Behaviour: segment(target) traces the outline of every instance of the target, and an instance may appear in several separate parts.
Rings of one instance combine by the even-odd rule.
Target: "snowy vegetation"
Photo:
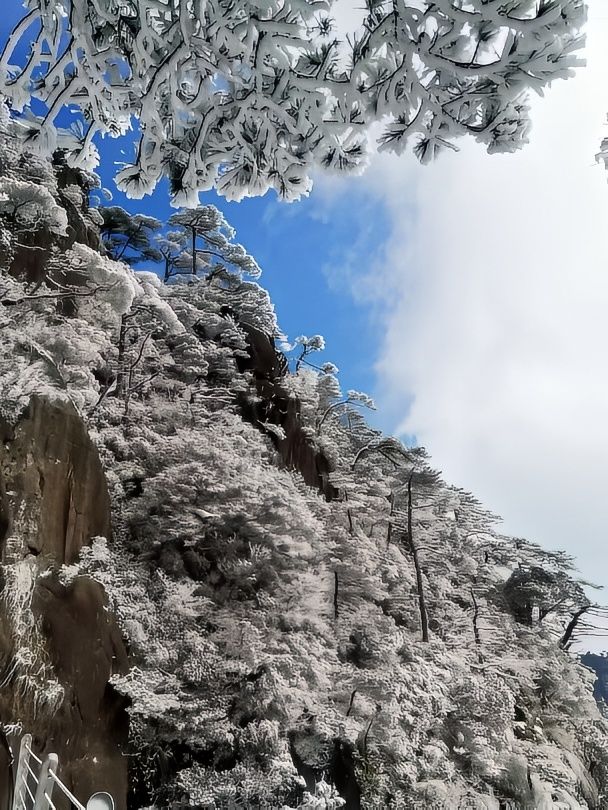
[[[113,677],[114,688],[130,699],[130,807],[412,808],[603,807],[608,799],[608,728],[592,698],[592,676],[567,649],[577,629],[569,626],[577,612],[593,610],[567,555],[501,535],[497,522],[468,494],[443,482],[422,449],[408,448],[368,427],[363,415],[374,402],[356,390],[343,394],[331,363],[316,369],[310,358],[324,343],[319,335],[295,340],[291,365],[273,343],[281,334],[269,296],[255,279],[260,272],[215,208],[198,209],[196,244],[218,254],[199,263],[179,228],[193,229],[190,214],[171,223],[177,236],[144,219],[88,208],[87,197],[95,178],[21,152],[20,139],[4,111],[0,141],[1,185],[15,190],[0,207],[0,327],[3,343],[0,364],[2,413],[16,419],[34,393],[71,401],[85,420],[102,456],[113,504],[113,537],[95,539],[62,574],[65,582],[85,573],[103,584],[128,645],[131,669]],[[5,600],[23,659],[20,676],[45,679],[26,656],[45,639],[24,617],[33,579],[46,574],[50,561],[29,556],[4,566]],[[162,251],[157,240],[171,241],[177,271],[166,274]],[[122,259],[138,251],[154,272],[136,272]],[[312,4],[297,3],[302,16]],[[104,34],[111,42],[112,17]]]
[[[213,187],[230,199],[262,194],[272,187],[282,198],[295,199],[309,192],[314,167],[339,172],[359,170],[364,166],[372,125],[380,124],[379,146],[401,153],[409,144],[424,162],[465,134],[472,135],[492,152],[517,150],[526,140],[529,125],[526,90],[540,92],[553,80],[571,75],[585,15],[584,0],[490,0],[398,0],[366,0],[361,7],[358,31],[341,42],[332,19],[333,0],[228,0],[218,3],[189,0],[31,0],[0,55],[0,92],[23,117],[21,130],[30,147],[51,153],[57,146],[67,153],[69,164],[91,170],[98,163],[95,135],[122,135],[138,121],[139,141],[133,161],[118,170],[118,184],[134,198],[149,193],[163,176],[168,176],[175,204],[196,207],[199,192]],[[64,111],[79,108],[81,118]]]

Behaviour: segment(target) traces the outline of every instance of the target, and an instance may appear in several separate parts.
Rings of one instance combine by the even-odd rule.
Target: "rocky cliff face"
[[[3,592],[0,607],[2,685],[0,689],[0,721],[9,727],[17,722],[34,733],[34,743],[39,752],[55,751],[61,757],[63,781],[79,796],[87,797],[95,790],[111,788],[119,807],[126,807],[127,769],[123,751],[127,743],[128,727],[125,699],[117,695],[109,683],[111,674],[129,669],[126,649],[101,584],[81,576],[64,585],[59,574],[61,566],[73,563],[94,536],[110,537],[110,500],[98,453],[72,403],[34,395],[25,410],[12,420],[2,419],[0,454]]]
[[[240,324],[247,340],[247,356],[237,358],[237,367],[241,373],[248,371],[252,373],[258,398],[245,395],[241,397],[241,407],[244,418],[261,427],[277,447],[284,464],[289,468],[297,471],[309,486],[317,488],[329,502],[339,494],[330,481],[331,464],[303,423],[300,400],[283,384],[287,368],[286,357],[277,350],[273,338],[246,322]],[[278,437],[272,430],[273,426],[283,432]]]
[[[74,563],[81,549],[94,536],[110,537],[110,502],[106,482],[97,450],[91,441],[83,421],[70,401],[54,401],[34,395],[15,423],[4,420],[0,421],[1,446],[0,460],[3,490],[12,494],[4,499],[3,520],[5,524],[3,558],[7,563],[22,559],[24,554],[39,555],[58,566]]]

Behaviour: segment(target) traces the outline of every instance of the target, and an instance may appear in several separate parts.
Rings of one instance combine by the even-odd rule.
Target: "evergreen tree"
[[[103,244],[109,256],[116,261],[122,261],[131,266],[140,264],[145,261],[156,262],[160,260],[161,254],[153,243],[154,238],[161,227],[160,221],[156,218],[140,214],[132,215],[120,207],[116,206],[98,208],[103,220],[100,230]]]

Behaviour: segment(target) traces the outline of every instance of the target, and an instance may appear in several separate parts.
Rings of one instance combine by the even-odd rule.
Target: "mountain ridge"
[[[100,214],[87,206],[91,177],[61,174],[62,167],[21,152],[5,115],[0,146],[3,198],[0,208],[2,350],[0,368],[3,441],[0,451],[0,526],[4,526],[0,623],[0,718],[8,743],[14,745],[20,729],[34,733],[41,752],[66,739],[66,760],[76,763],[61,776],[81,800],[89,790],[112,788],[118,808],[356,807],[602,808],[608,792],[608,728],[593,699],[591,673],[560,645],[566,625],[584,597],[569,556],[501,535],[495,520],[470,495],[444,483],[421,448],[408,448],[366,425],[358,392],[342,394],[334,371],[306,367],[291,372],[272,342],[279,328],[272,304],[261,285],[238,273],[176,278],[166,285],[152,272],[136,272],[105,254],[98,236]],[[56,554],[48,544],[46,522],[52,516],[68,537],[78,515],[84,527],[70,553]],[[44,474],[62,456],[51,440],[52,414],[74,426],[59,431],[67,444],[64,476]],[[103,469],[103,481],[79,470],[85,447],[95,448],[85,469]],[[33,413],[43,414],[25,446],[17,440]],[[54,506],[43,506],[48,481]]]

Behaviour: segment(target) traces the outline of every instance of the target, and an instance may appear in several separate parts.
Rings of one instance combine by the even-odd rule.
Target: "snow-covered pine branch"
[[[491,151],[512,151],[525,142],[528,129],[527,89],[539,92],[552,80],[572,75],[585,14],[584,0],[511,0],[507,3],[472,0],[464,4],[448,0],[370,0],[362,11],[360,30],[351,41],[339,42],[330,19],[335,0],[279,0],[265,3],[231,0],[218,4],[188,0],[55,0],[31,0],[27,14],[18,22],[0,55],[0,92],[21,117],[22,132],[31,148],[66,150],[72,165],[93,169],[99,158],[92,138],[98,133],[118,136],[128,131],[136,117],[140,134],[134,161],[118,170],[118,185],[136,199],[152,191],[163,175],[168,177],[175,205],[197,206],[199,192],[214,188],[230,200],[263,194],[272,187],[282,199],[294,200],[309,192],[314,167],[340,172],[360,170],[364,166],[371,124],[382,121],[381,147],[400,153],[413,136],[416,155],[425,162],[464,134],[471,134]],[[59,112],[68,105],[79,107],[83,118],[66,131],[59,124]],[[27,58],[18,58],[24,42],[32,40]],[[35,115],[33,100],[45,110]]]

